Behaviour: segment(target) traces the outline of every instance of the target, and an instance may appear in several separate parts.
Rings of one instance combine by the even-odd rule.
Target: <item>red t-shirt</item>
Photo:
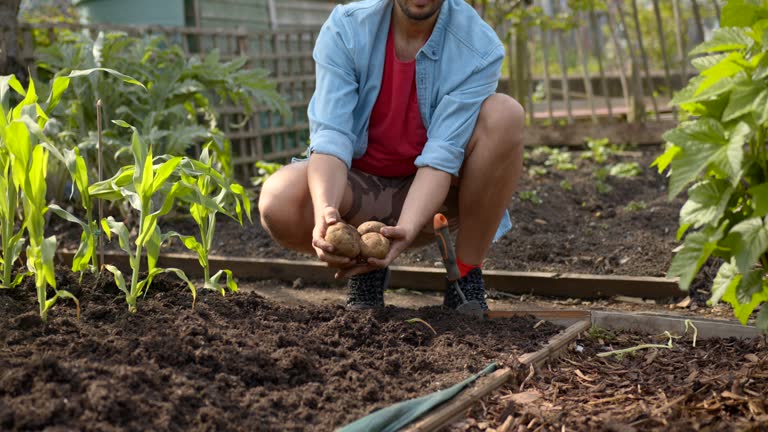
[[[381,90],[372,111],[370,119],[367,151],[361,158],[353,161],[352,166],[357,169],[370,174],[382,177],[397,177],[413,175],[417,169],[413,162],[421,153],[427,140],[427,134],[419,111],[415,78],[416,60],[404,62],[396,58],[393,32],[390,28],[387,43]]]

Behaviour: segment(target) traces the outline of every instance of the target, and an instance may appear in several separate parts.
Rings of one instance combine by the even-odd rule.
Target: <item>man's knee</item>
[[[525,119],[525,113],[523,108],[520,103],[510,96],[501,93],[497,93],[487,98],[481,109],[478,125],[482,128],[482,134],[487,137],[495,138],[499,141],[505,142],[513,146],[518,146],[522,144],[523,131]]]
[[[295,246],[302,242],[303,225],[305,216],[302,211],[301,192],[296,190],[303,183],[292,181],[291,174],[279,171],[267,179],[263,185],[259,195],[258,206],[260,218],[262,226],[273,239],[286,246]]]

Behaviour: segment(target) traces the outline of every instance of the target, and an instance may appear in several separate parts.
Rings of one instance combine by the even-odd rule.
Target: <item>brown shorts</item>
[[[415,176],[390,178],[371,175],[355,169],[350,169],[348,176],[348,183],[351,189],[353,198],[350,210],[341,216],[346,222],[356,226],[364,222],[374,220],[393,226],[397,225],[407,194]],[[454,233],[458,228],[458,187],[451,185],[446,200],[438,211],[448,218],[450,230]],[[431,217],[410,247],[414,248],[421,247],[435,242],[435,236]]]

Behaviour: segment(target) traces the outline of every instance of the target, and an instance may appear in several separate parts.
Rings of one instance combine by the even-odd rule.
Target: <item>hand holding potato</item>
[[[389,251],[390,241],[380,233],[380,229],[387,227],[383,223],[375,221],[370,221],[362,224],[356,229],[350,225],[343,222],[339,222],[329,227],[324,238],[325,242],[331,245],[337,254],[350,258],[355,258],[363,261],[372,258],[383,259]]]
[[[358,258],[363,264],[342,269],[336,273],[336,278],[341,279],[368,272],[380,268],[386,268],[413,240],[416,233],[400,226],[391,227],[379,222],[371,221],[360,225],[357,230],[360,235],[360,252]]]
[[[351,266],[355,262],[349,257],[339,255],[337,249],[331,243],[326,240],[327,231],[333,226],[340,222],[341,220],[338,210],[329,206],[323,209],[321,214],[317,216],[314,230],[312,244],[319,259],[327,263],[331,266],[342,268]]]

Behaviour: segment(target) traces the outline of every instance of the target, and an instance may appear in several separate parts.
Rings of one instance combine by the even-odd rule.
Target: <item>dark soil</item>
[[[548,323],[534,327],[538,320],[528,317],[482,322],[435,307],[413,310],[392,308],[376,312],[348,312],[339,306],[283,307],[255,294],[238,293],[225,296],[201,290],[193,310],[191,293],[173,279],[161,277],[153,284],[149,294],[138,301],[139,313],[129,314],[124,299],[107,275],[98,284],[89,279],[81,288],[75,276],[61,271],[59,285],[80,296],[82,318],[77,321],[72,303],[63,302],[52,309],[47,326],[40,322],[32,288],[0,290],[0,430],[80,430],[84,431],[141,430],[332,430],[385,406],[450,386],[494,362],[512,365],[519,354],[534,351],[560,328]],[[421,323],[408,324],[404,320],[419,317],[432,325],[437,334]]]
[[[682,197],[671,201],[667,198],[666,179],[650,166],[661,150],[655,147],[649,149],[615,154],[602,164],[579,159],[580,152],[571,152],[573,162],[579,167],[573,171],[559,170],[546,164],[547,156],[532,154],[526,161],[526,170],[515,196],[508,206],[514,227],[511,231],[492,247],[484,265],[486,269],[650,276],[665,276],[676,245],[675,237],[679,210],[683,202]],[[247,223],[243,227],[228,218],[219,218],[213,253],[219,255],[298,259],[315,259],[315,257],[296,253],[282,248],[269,237],[260,225],[258,214],[254,213],[253,224]],[[639,176],[628,178],[609,176],[603,181],[611,190],[599,193],[595,173],[600,167],[608,167],[619,162],[636,162],[643,171]],[[441,265],[436,247],[429,246],[403,254],[395,264],[425,266]],[[53,231],[58,231],[62,245],[71,248],[79,242],[80,234],[75,227],[53,219]],[[197,230],[191,219],[160,222],[163,229],[192,234]],[[521,199],[521,194],[535,191],[542,204]],[[536,175],[531,173],[531,167],[545,168],[547,173]],[[185,251],[181,243],[177,242],[167,250]],[[562,186],[564,182],[572,185],[568,191]]]
[[[542,368],[524,385],[509,386],[489,397],[471,413],[469,419],[453,425],[452,430],[462,431],[466,430],[611,431],[723,431],[768,430],[768,357],[765,340],[761,338],[753,340],[719,339],[700,341],[693,348],[691,337],[674,340],[672,349],[639,350],[621,357],[596,357],[598,353],[650,343],[666,344],[669,338],[624,334],[615,335],[605,334],[601,337],[588,337],[577,341],[563,357]]]

